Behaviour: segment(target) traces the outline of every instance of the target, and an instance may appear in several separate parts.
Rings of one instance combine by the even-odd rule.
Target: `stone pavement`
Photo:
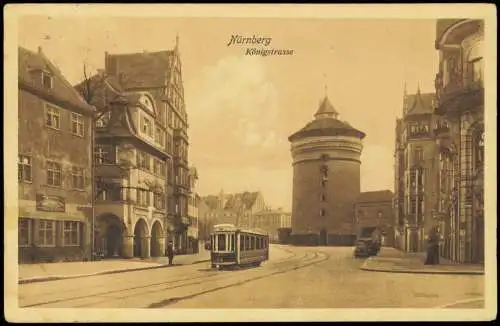
[[[424,253],[408,253],[389,247],[383,247],[378,255],[367,259],[361,267],[362,270],[383,272],[406,273],[433,274],[457,274],[480,275],[484,275],[484,265],[466,264],[454,264],[447,260],[440,257],[440,265],[424,265],[426,254]]]
[[[210,260],[210,252],[204,251],[197,254],[185,255],[179,255],[174,257],[173,266],[168,266],[168,257],[160,257],[144,259],[135,258],[133,259],[112,259],[99,261],[85,262],[69,262],[38,264],[19,264],[18,284],[22,284],[72,278],[77,278],[95,275],[111,274],[116,273],[149,269],[179,266],[205,262]]]

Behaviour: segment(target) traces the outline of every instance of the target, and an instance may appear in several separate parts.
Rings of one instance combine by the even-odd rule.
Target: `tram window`
[[[226,247],[226,235],[224,234],[219,234],[217,240],[218,244],[217,249],[220,251],[224,251]]]
[[[244,236],[242,235],[240,235],[240,251],[244,251],[245,249]]]
[[[252,245],[252,250],[255,250],[255,236],[253,236],[252,239],[252,244],[251,247]]]
[[[256,249],[261,249],[260,242],[260,238],[258,237],[256,237]]]
[[[234,251],[235,249],[235,236],[236,235],[232,234],[230,236],[231,239],[230,244],[230,250]]]
[[[249,236],[245,236],[245,246],[246,250],[250,250],[251,249],[250,242],[250,238]]]

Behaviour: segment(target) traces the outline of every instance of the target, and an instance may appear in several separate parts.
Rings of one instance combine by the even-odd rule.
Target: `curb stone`
[[[380,272],[397,273],[420,274],[438,274],[461,275],[484,275],[484,271],[465,271],[455,270],[457,271],[449,270],[441,270],[431,269],[427,270],[419,269],[414,270],[412,269],[398,269],[379,267],[369,267],[365,266],[368,261],[367,261],[359,268],[365,271]]]
[[[24,284],[52,281],[68,279],[72,279],[88,277],[102,275],[106,275],[113,274],[130,272],[155,269],[164,268],[187,265],[192,265],[207,262],[211,259],[204,259],[206,260],[201,260],[193,262],[188,264],[175,265],[170,265],[166,264],[154,266],[143,267],[128,269],[124,269],[110,270],[88,274],[77,275],[63,276],[57,276],[37,277],[17,280],[19,285]]]

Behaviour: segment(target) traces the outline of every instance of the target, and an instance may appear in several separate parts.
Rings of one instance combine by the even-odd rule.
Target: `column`
[[[150,247],[151,241],[151,236],[145,236],[141,237],[141,258],[150,258],[151,246]]]
[[[166,239],[163,237],[159,237],[161,238],[157,238],[158,244],[159,256],[165,256],[166,246]]]
[[[134,236],[132,235],[124,235],[123,238],[122,250],[124,258],[133,258],[133,250]]]

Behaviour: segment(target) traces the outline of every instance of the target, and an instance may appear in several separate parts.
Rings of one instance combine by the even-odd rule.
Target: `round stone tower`
[[[366,134],[354,128],[348,122],[338,120],[339,115],[326,96],[315,115],[315,119],[288,138],[291,143],[291,152],[293,160],[292,241],[298,245],[353,245],[355,238],[354,203],[360,192],[360,158],[363,146],[362,141]]]

